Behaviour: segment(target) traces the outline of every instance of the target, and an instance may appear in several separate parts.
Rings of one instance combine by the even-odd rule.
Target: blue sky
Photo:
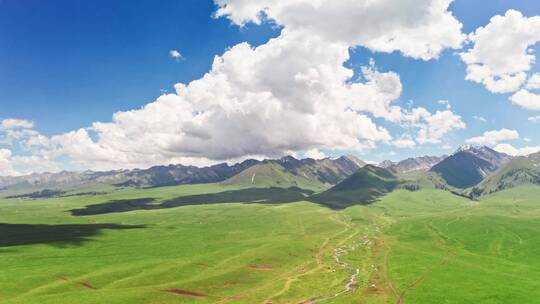
[[[61,1],[0,0],[0,119],[22,119],[34,122],[34,129],[45,137],[49,137],[88,127],[95,121],[110,122],[114,112],[138,109],[151,102],[165,92],[175,92],[174,83],[191,83],[211,70],[214,57],[245,41],[254,46],[264,45],[271,38],[279,36],[282,28],[273,22],[265,22],[260,25],[249,23],[242,28],[234,24],[227,18],[214,18],[217,7],[211,0],[115,1]],[[403,88],[401,95],[392,103],[406,109],[412,100],[415,107],[422,107],[431,112],[446,109],[438,100],[448,100],[453,113],[460,116],[466,127],[446,132],[442,143],[417,145],[413,148],[401,148],[385,143],[378,143],[376,148],[366,151],[346,149],[333,151],[327,147],[319,147],[320,151],[330,156],[350,152],[368,160],[399,159],[416,155],[449,153],[470,138],[492,130],[509,129],[519,132],[519,138],[508,141],[515,147],[540,146],[539,124],[527,119],[540,113],[514,105],[508,100],[513,93],[491,93],[484,85],[466,80],[467,66],[457,54],[461,50],[450,48],[443,50],[439,58],[426,61],[405,56],[399,51],[388,53],[375,51],[360,45],[350,49],[351,58],[344,65],[354,70],[356,78],[361,74],[361,68],[374,59],[377,71],[398,73]],[[488,2],[477,0],[456,0],[448,8],[463,25],[462,32],[466,34],[488,24],[493,15],[504,15],[509,8],[517,10],[527,17],[540,15],[540,2],[523,0],[496,0]],[[387,129],[394,138],[403,133],[402,127],[379,117],[370,116],[377,125]],[[33,152],[23,148],[21,144],[4,144],[0,148],[10,149],[12,155],[31,156]],[[66,163],[70,156],[58,156],[62,168],[80,168]],[[170,57],[169,50],[177,50],[184,56],[180,61]],[[531,74],[540,71],[538,62],[526,73]],[[534,53],[538,54],[540,46],[534,43]],[[485,122],[477,120],[473,116],[485,117]]]
[[[0,1],[0,82],[1,117],[19,117],[35,121],[43,133],[51,135],[87,126],[93,122],[110,120],[113,112],[139,107],[155,99],[162,89],[171,90],[175,83],[197,79],[209,70],[214,56],[223,53],[226,48],[244,41],[258,45],[277,33],[268,26],[256,27],[240,30],[225,19],[212,18],[215,7],[212,1],[187,0],[183,1],[87,1],[55,1],[54,5],[41,1],[11,1]],[[168,52],[172,49],[180,49],[186,60],[179,62],[170,59]]]

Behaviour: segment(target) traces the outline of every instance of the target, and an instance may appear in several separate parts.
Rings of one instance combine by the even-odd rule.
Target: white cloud
[[[12,166],[16,170],[14,173],[15,175],[26,174],[30,174],[36,172],[56,172],[61,170],[62,168],[61,164],[56,161],[51,159],[46,155],[40,155],[18,156],[16,155],[11,158],[11,162]]]
[[[206,160],[224,160],[251,155],[277,156],[292,151],[324,147],[362,151],[373,148],[377,142],[386,142],[392,139],[388,131],[374,124],[369,117],[351,110],[353,100],[364,96],[369,100],[387,95],[388,83],[376,71],[369,76],[375,79],[362,84],[348,85],[347,81],[352,75],[352,71],[344,68],[342,63],[348,59],[347,47],[339,44],[328,44],[323,41],[284,35],[254,49],[245,43],[233,47],[222,56],[216,57],[211,71],[202,78],[186,85],[177,84],[177,94],[164,95],[142,109],[115,113],[112,123],[95,123],[90,130],[79,130],[55,137],[53,141],[61,146],[62,152],[86,166],[112,167],[116,166],[127,167],[142,166],[176,161],[192,163],[195,159]],[[88,133],[95,133],[94,140]],[[396,81],[395,76],[389,81]]]
[[[424,125],[422,125],[418,133],[417,142],[421,144],[430,143],[436,144],[442,142],[442,137],[446,135],[449,131],[463,129],[467,126],[461,119],[461,117],[448,110],[444,111],[438,111],[434,114],[429,116],[425,119],[427,123]]]
[[[17,175],[17,173],[13,168],[11,161],[12,153],[10,150],[6,149],[0,149],[0,176],[4,176]]]
[[[402,148],[412,148],[416,146],[416,142],[414,141],[410,135],[405,134],[396,139],[393,140],[392,143],[395,147]]]
[[[173,58],[177,60],[183,59],[184,58],[182,54],[179,51],[175,50],[170,50],[169,53],[169,55]]]
[[[321,151],[317,149],[312,149],[310,150],[309,150],[304,153],[304,157],[308,158],[317,159],[322,159],[327,158],[327,155]]]
[[[530,142],[533,140],[531,139],[526,137],[522,139],[526,142]]]
[[[34,124],[33,122],[28,120],[19,119],[7,118],[9,119],[4,119],[0,121],[0,130],[4,130],[23,129],[29,129],[33,128]]]
[[[470,144],[485,145],[494,145],[500,142],[512,140],[519,138],[519,134],[516,130],[503,129],[499,130],[496,130],[484,132],[481,136],[470,138],[465,141]]]
[[[498,144],[494,149],[499,152],[514,156],[524,156],[532,154],[540,151],[540,146],[530,146],[519,148],[517,148],[509,144]]]
[[[529,79],[525,88],[531,90],[540,89],[540,73],[534,73]]]
[[[487,121],[484,117],[480,116],[475,116],[477,115],[473,116],[473,120],[474,119],[481,122],[487,122]]]
[[[54,148],[49,138],[41,134],[37,131],[33,129],[34,125],[32,121],[20,119],[5,119],[0,122],[0,144],[13,148],[24,155],[17,155],[12,152],[14,150],[2,149],[0,157],[0,175],[15,175],[47,171],[56,171],[61,169],[60,163],[54,159],[60,156]]]
[[[510,99],[513,103],[522,107],[523,108],[530,110],[536,110],[536,111],[540,110],[540,95],[533,93],[532,93],[525,89],[522,89],[510,97]]]
[[[419,0],[413,1],[391,0],[365,1],[351,0],[316,0],[295,0],[291,1],[275,0],[214,0],[219,7],[216,16],[226,16],[238,25],[243,25],[249,22],[260,24],[267,18],[291,31],[300,31],[310,36],[315,35],[327,41],[343,43],[352,46],[360,45],[379,52],[388,52],[399,51],[406,56],[427,60],[438,57],[441,51],[446,48],[460,48],[465,37],[461,32],[462,24],[447,10],[452,0]]]
[[[54,137],[53,141],[59,145],[61,151],[83,167],[101,168],[138,167],[172,162],[193,163],[206,163],[257,155],[273,157],[296,151],[325,148],[335,150],[351,150],[364,152],[374,148],[381,142],[389,143],[393,138],[387,130],[377,125],[369,118],[368,114],[396,123],[410,123],[421,132],[420,143],[437,143],[449,131],[466,127],[460,117],[449,111],[432,114],[420,107],[407,112],[391,104],[401,93],[400,77],[394,73],[382,73],[371,67],[363,69],[365,83],[347,83],[353,72],[342,65],[348,60],[347,47],[314,38],[284,34],[255,49],[244,43],[231,48],[222,56],[216,57],[211,71],[202,78],[187,84],[176,84],[177,93],[164,95],[142,109],[116,113],[111,123],[96,123],[88,130],[83,129]]]
[[[474,43],[473,47],[467,51],[460,54],[462,59],[467,65],[467,75],[466,79],[484,84],[489,91],[496,93],[507,93],[516,91],[527,81],[527,74],[535,60],[535,55],[529,52],[529,48],[540,40],[540,16],[528,18],[523,16],[519,11],[509,9],[503,17],[499,15],[492,17],[489,24],[478,29],[469,35],[469,41]]]

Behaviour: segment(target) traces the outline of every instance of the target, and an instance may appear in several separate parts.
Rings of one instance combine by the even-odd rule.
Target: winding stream
[[[351,252],[356,250],[361,247],[365,247],[369,250],[371,250],[372,242],[371,238],[372,236],[370,232],[380,233],[380,229],[377,225],[373,231],[366,230],[364,236],[358,240],[358,243],[352,245],[349,251],[343,247],[336,248],[332,257],[338,267],[345,269],[350,270],[352,274],[349,279],[344,286],[342,290],[330,296],[326,296],[312,299],[302,303],[303,304],[312,304],[321,303],[327,301],[332,300],[345,295],[353,292],[359,288],[358,283],[359,278],[361,273],[360,266],[353,267],[346,262],[341,259],[345,256]],[[333,269],[332,271],[334,272],[337,270]],[[374,265],[371,265],[373,270]]]

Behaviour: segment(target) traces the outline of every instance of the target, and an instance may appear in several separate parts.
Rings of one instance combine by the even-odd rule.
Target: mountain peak
[[[398,181],[396,177],[390,170],[373,165],[368,164],[355,172],[344,180],[333,187],[319,194],[312,197],[312,199],[331,208],[338,209],[342,209],[359,203],[366,204],[373,202],[379,197],[395,189],[398,185]]]
[[[280,157],[280,162],[294,162],[299,160],[294,157],[290,155],[286,155],[288,156],[285,156],[281,158]]]
[[[386,160],[380,163],[379,166],[383,168],[389,168],[397,172],[403,173],[407,172],[416,171],[426,171],[430,169],[435,165],[447,157],[445,156],[429,156],[425,156],[413,157],[397,162]]]
[[[503,155],[505,153],[500,153],[489,147],[484,145],[485,146],[470,145],[466,144],[459,147],[454,154],[456,154],[461,152],[480,153],[484,153],[499,154]]]
[[[456,151],[454,154],[456,153],[463,152],[467,152],[486,151],[495,151],[490,148],[486,146],[482,146],[465,144],[466,145],[461,145]]]
[[[438,173],[450,186],[463,189],[474,186],[479,183],[488,175],[495,171],[510,160],[512,157],[506,154],[498,152],[486,146],[481,146],[463,145],[456,152],[433,167],[431,171]]]
[[[397,164],[398,163],[390,160],[386,160],[382,161],[379,165],[380,167],[385,168],[389,168]]]
[[[462,145],[455,151],[454,155],[456,153],[469,151],[469,150],[473,149],[473,145],[472,145],[464,144],[466,145]]]
[[[343,162],[349,162],[354,164],[358,166],[358,167],[362,167],[366,165],[366,163],[357,157],[353,155],[344,155],[340,157],[335,160]]]

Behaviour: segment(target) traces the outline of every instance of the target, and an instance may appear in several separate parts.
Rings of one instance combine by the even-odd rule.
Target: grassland
[[[438,190],[394,191],[370,206],[356,206],[338,211],[308,202],[293,202],[274,204],[251,202],[246,205],[228,197],[218,203],[79,216],[73,216],[72,210],[80,210],[89,205],[145,198],[155,205],[182,197],[245,190],[239,187],[219,185],[193,185],[140,190],[122,190],[103,195],[67,197],[42,200],[0,200],[0,303],[319,303],[540,303],[540,206],[538,202],[540,187],[527,186],[504,191],[474,202]]]

